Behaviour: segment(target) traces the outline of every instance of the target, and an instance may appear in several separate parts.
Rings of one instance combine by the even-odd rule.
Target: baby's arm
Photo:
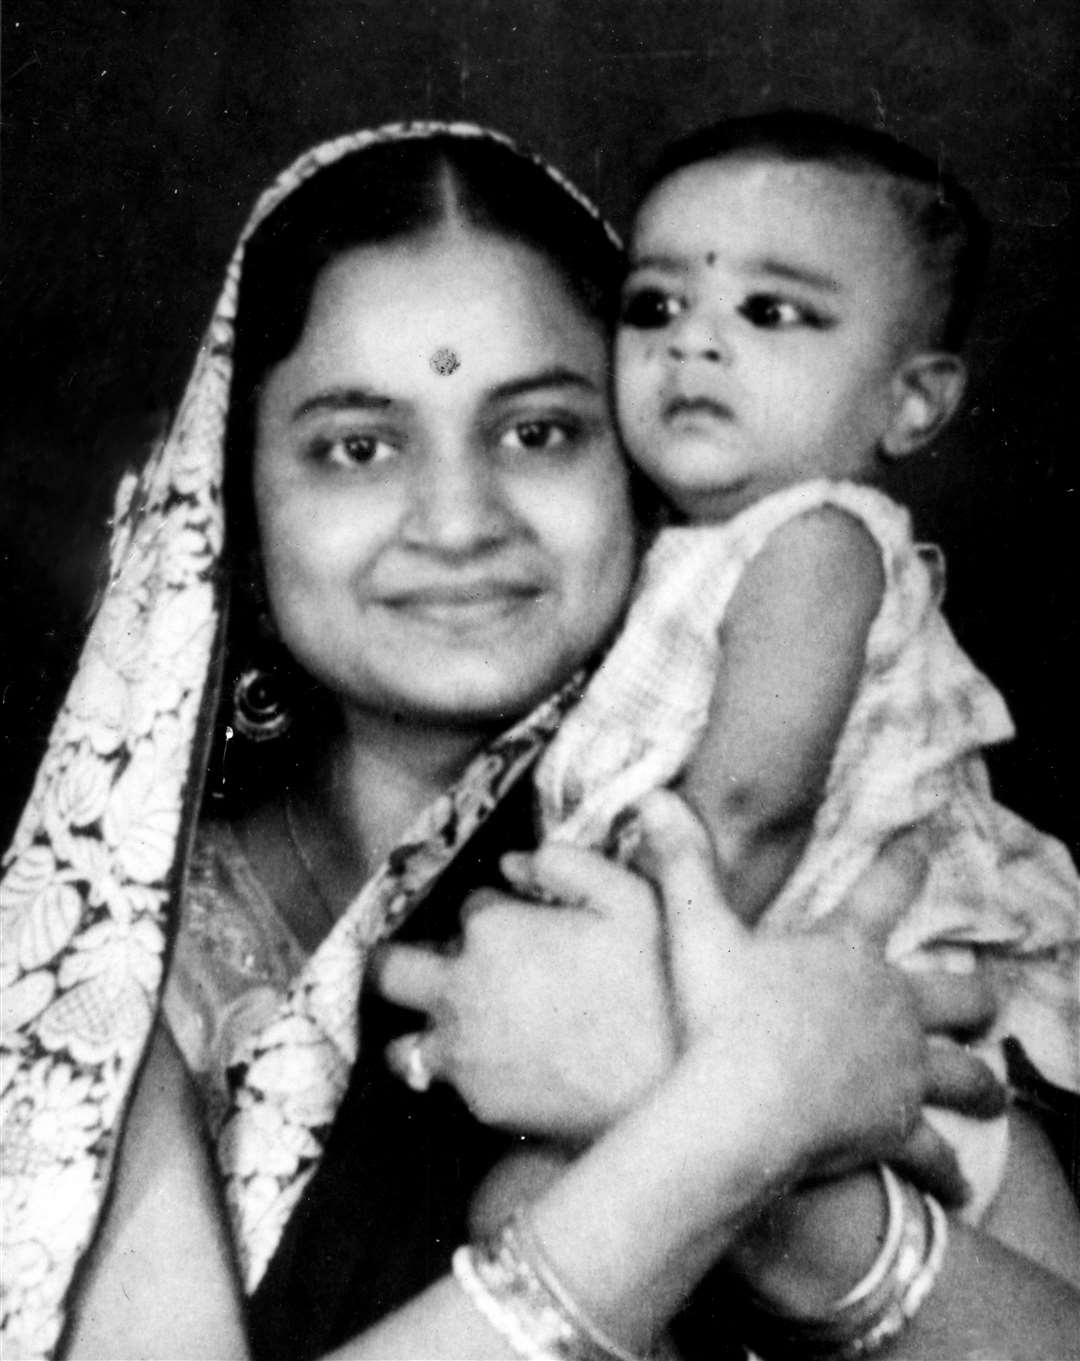
[[[849,514],[828,507],[783,525],[747,567],[731,601],[721,629],[722,665],[705,732],[689,766],[681,789],[708,826],[719,858],[729,903],[746,921],[754,922],[786,880],[802,852],[828,774],[833,752],[860,681],[868,633],[881,603],[885,583],[879,548],[867,530]]]

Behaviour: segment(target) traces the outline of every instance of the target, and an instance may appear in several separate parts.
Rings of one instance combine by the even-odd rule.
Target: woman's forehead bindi
[[[430,366],[435,373],[444,376],[451,376],[460,366],[461,362],[459,357],[452,347],[443,345],[436,348],[431,355],[429,362]]]

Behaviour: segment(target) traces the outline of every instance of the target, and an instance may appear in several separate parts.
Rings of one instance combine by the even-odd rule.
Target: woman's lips
[[[534,606],[545,595],[545,588],[538,581],[491,581],[459,586],[428,586],[392,592],[383,596],[381,604],[397,613],[436,624],[464,628],[481,625],[500,620]]]

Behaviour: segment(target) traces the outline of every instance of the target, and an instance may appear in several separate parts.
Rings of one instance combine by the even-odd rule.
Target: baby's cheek
[[[644,379],[643,371],[648,355],[648,345],[634,332],[621,332],[616,335],[613,354],[614,389],[618,403],[630,402],[639,390]]]

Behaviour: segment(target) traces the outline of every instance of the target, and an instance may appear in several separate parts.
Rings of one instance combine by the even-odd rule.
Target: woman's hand
[[[975,1029],[992,1015],[992,1001],[981,984],[965,980],[913,981],[882,962],[884,942],[919,883],[919,867],[900,856],[885,862],[857,888],[833,931],[776,937],[749,934],[720,903],[709,841],[703,829],[675,796],[658,792],[642,802],[643,840],[637,862],[655,882],[664,906],[669,961],[683,1049],[739,1047],[751,1069],[774,1054],[773,1081],[791,1089],[792,1110],[802,1109],[807,1137],[818,1120],[824,1143],[813,1164],[817,1173],[835,1172],[874,1159],[911,1159],[932,1169],[948,1200],[962,1199],[965,1190],[952,1151],[920,1116],[923,1103],[959,1106],[974,1113],[995,1114],[1003,1104],[999,1086],[986,1066],[958,1046],[928,1042],[924,1031],[960,1017],[965,1030]]]
[[[662,926],[655,893],[647,881],[593,853],[566,846],[549,846],[533,855],[504,857],[504,873],[529,893],[537,889],[567,905],[547,906],[486,889],[471,896],[465,908],[460,949],[451,954],[413,945],[383,946],[374,964],[375,986],[390,1000],[430,1015],[430,1027],[419,1040],[411,1036],[390,1046],[389,1061],[400,1072],[411,1047],[420,1044],[422,1066],[436,1078],[450,1082],[484,1123],[573,1142],[591,1140],[634,1104],[669,1070],[674,1057],[674,1028],[662,953]]]
[[[656,894],[639,877],[593,853],[552,844],[533,854],[504,857],[506,875],[531,895],[538,891],[572,905],[554,908],[491,891],[474,894],[465,913],[462,947],[452,955],[417,946],[384,946],[374,972],[384,996],[431,1016],[429,1031],[391,1046],[390,1062],[400,1070],[410,1049],[419,1043],[423,1067],[433,1076],[453,1083],[481,1120],[508,1128],[577,1141],[592,1137],[642,1097],[669,1068],[689,1016],[676,1017],[669,999]],[[882,997],[906,996],[906,1008],[936,1040],[925,1052],[924,1099],[977,1115],[1000,1109],[1002,1090],[982,1063],[937,1035],[949,1031],[973,1032],[992,1017],[992,996],[978,977],[900,975],[880,964],[886,938],[920,886],[925,863],[920,847],[909,839],[877,862],[830,923],[826,937],[786,941],[795,954],[813,955],[827,972],[846,966],[823,987],[844,1014],[846,987],[884,1017],[873,987],[878,979]],[[674,795],[657,795],[646,807],[638,863],[666,896],[672,923],[678,923],[679,876],[689,876],[704,910],[700,923],[714,934],[726,917],[706,835]],[[722,937],[668,950],[682,982],[684,1014],[691,985],[705,1013],[723,996],[745,998],[730,1033],[768,1006],[743,980],[725,981],[732,969]],[[897,1133],[892,1156],[947,1201],[962,1198],[964,1190],[948,1147],[921,1123],[904,1139]],[[742,949],[748,935],[729,924]],[[857,961],[866,960],[866,981]]]

